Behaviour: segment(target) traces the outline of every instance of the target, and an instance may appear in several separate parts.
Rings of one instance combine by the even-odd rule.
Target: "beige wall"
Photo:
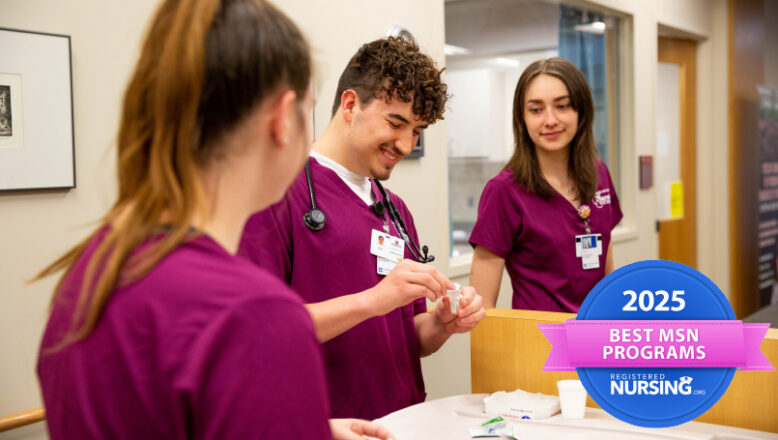
[[[711,12],[711,29],[710,38],[699,43],[697,66],[697,109],[698,113],[697,130],[697,145],[698,267],[704,273],[729,297],[730,277],[729,216],[727,206],[729,198],[729,132],[728,43],[728,6],[726,0],[715,0],[710,8]]]
[[[135,62],[142,32],[156,0],[119,1],[83,0],[58,1],[36,0],[22,1],[0,0],[0,26],[19,29],[71,35],[77,188],[69,191],[0,194],[0,353],[0,416],[37,407],[41,404],[35,369],[39,339],[45,322],[48,302],[55,279],[48,279],[25,288],[23,281],[86,235],[90,223],[103,214],[112,201],[115,187],[113,142],[118,121],[121,96],[131,68]],[[42,424],[17,432],[0,434],[0,438],[45,438]]]
[[[156,1],[74,0],[66,2],[0,0],[0,26],[72,35],[75,130],[78,188],[67,192],[0,194],[0,353],[0,416],[40,405],[34,369],[37,346],[46,316],[46,306],[54,279],[24,287],[23,280],[85,235],[91,223],[110,206],[115,188],[113,139],[117,124],[121,95],[136,57],[142,31]],[[726,173],[726,7],[725,0],[664,0],[651,3],[639,0],[599,0],[591,2],[632,18],[633,37],[629,38],[633,56],[625,62],[625,74],[632,77],[633,89],[627,91],[629,104],[622,117],[626,122],[622,164],[625,228],[616,235],[615,252],[617,266],[657,256],[654,191],[637,191],[637,155],[654,155],[654,98],[656,87],[657,25],[662,24],[700,40],[698,64],[698,162],[699,246],[700,268],[722,287],[728,285],[727,250],[716,248],[718,242],[726,245],[726,216],[721,204],[727,200]],[[360,43],[382,36],[391,25],[400,24],[411,30],[426,51],[443,64],[444,1],[399,0],[392,2],[337,0],[324,1],[286,0],[277,2],[307,32],[319,61],[315,133],[321,134],[328,121],[337,75]],[[448,256],[448,210],[446,120],[426,131],[426,156],[421,159],[407,160],[399,165],[388,186],[404,197],[414,214],[423,244],[428,244],[438,258],[434,265],[457,281],[465,283],[469,269],[469,260],[451,261]],[[469,337],[460,335],[448,342],[440,352],[422,361],[431,398],[470,392]],[[504,276],[500,305],[510,305],[509,284]],[[24,438],[44,438],[40,427],[27,430]]]

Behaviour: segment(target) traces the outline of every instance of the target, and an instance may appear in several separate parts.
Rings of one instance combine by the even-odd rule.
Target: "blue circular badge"
[[[578,320],[736,320],[735,315],[728,301],[719,288],[705,276],[696,270],[675,262],[651,260],[634,263],[616,270],[598,283],[586,297],[577,315]],[[579,378],[594,401],[608,413],[625,422],[644,427],[670,427],[692,420],[714,405],[727,389],[737,368],[576,368]]]

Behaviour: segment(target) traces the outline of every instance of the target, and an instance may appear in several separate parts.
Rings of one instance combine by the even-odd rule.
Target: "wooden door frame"
[[[681,121],[680,132],[680,144],[681,150],[680,165],[681,179],[683,183],[684,213],[685,222],[683,228],[683,234],[691,240],[689,261],[692,267],[697,267],[697,243],[696,156],[696,61],[696,41],[665,37],[658,37],[658,62],[678,64],[680,68],[679,72],[680,78],[679,82],[680,114]]]

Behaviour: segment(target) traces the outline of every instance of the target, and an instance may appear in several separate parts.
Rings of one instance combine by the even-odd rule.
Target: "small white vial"
[[[461,291],[461,286],[455,282],[455,290],[447,290],[447,295],[450,301],[450,313],[456,315],[458,310],[460,306],[460,301],[462,296]]]

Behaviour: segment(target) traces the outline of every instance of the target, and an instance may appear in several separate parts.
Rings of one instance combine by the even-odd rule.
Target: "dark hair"
[[[37,279],[63,270],[70,272],[92,239],[102,230],[105,234],[87,265],[69,330],[61,344],[83,339],[92,331],[115,288],[139,279],[166,255],[190,237],[190,226],[197,213],[207,217],[208,205],[196,170],[221,152],[215,150],[218,138],[239,124],[263,101],[282,88],[295,89],[300,103],[304,99],[310,79],[311,63],[308,45],[296,25],[273,5],[263,0],[166,0],[157,10],[143,45],[138,63],[126,91],[118,137],[118,166],[119,194],[115,204],[92,234],[38,274]],[[139,252],[132,252],[150,238],[162,223],[169,225],[169,232]],[[56,287],[60,293],[64,275]]]
[[[537,61],[525,69],[518,81],[513,100],[513,124],[515,151],[504,168],[513,170],[515,181],[528,190],[545,198],[551,197],[555,192],[542,175],[539,165],[535,146],[527,131],[524,115],[525,95],[530,83],[540,74],[550,75],[559,79],[564,83],[568,91],[572,108],[578,112],[578,126],[569,151],[570,156],[568,161],[569,171],[575,182],[578,200],[584,203],[593,198],[597,187],[597,178],[598,156],[593,133],[594,107],[590,89],[582,72],[570,62],[560,57],[555,57]]]
[[[295,91],[299,102],[303,101],[309,86],[312,68],[308,45],[298,28],[272,4],[266,1],[232,0],[223,0],[223,6],[215,17],[205,42],[205,76],[198,111],[198,122],[201,132],[201,147],[207,147],[222,134],[235,126],[261,102],[282,85]]]
[[[446,84],[441,81],[441,74],[444,69],[438,69],[434,60],[420,51],[417,45],[402,38],[389,37],[385,39],[380,39],[363,45],[350,60],[339,79],[332,110],[333,117],[341,104],[341,97],[344,91],[349,90],[356,91],[362,105],[370,103],[374,99],[383,95],[387,103],[395,98],[405,102],[413,102],[413,112],[422,120],[431,124],[442,118],[448,97]]]

